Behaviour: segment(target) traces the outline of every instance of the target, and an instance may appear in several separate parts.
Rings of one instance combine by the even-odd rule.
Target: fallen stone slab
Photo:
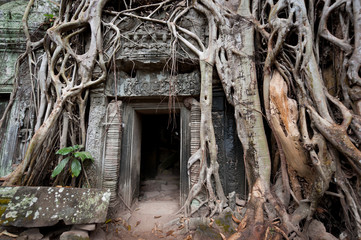
[[[110,195],[110,191],[98,189],[65,188],[45,187],[0,187],[0,225],[4,226],[27,227],[42,227],[56,225],[61,219],[67,225],[96,223],[101,223],[105,221],[109,204]]]

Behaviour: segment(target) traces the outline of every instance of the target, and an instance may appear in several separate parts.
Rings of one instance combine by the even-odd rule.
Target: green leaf
[[[44,16],[49,18],[53,18],[55,16],[52,14],[44,14]]]
[[[51,177],[53,178],[59,174],[64,168],[68,162],[70,158],[71,157],[67,157],[63,159],[55,168],[52,173]]]
[[[56,153],[56,154],[65,155],[66,155],[74,151],[75,149],[72,147],[64,147],[66,148],[59,149]]]
[[[74,157],[79,158],[80,158],[82,162],[86,159],[90,159],[90,160],[94,161],[92,156],[89,152],[85,151],[81,151],[83,152],[76,152],[74,153]]]
[[[79,150],[83,148],[83,146],[81,145],[74,145],[73,148],[75,150]]]
[[[81,162],[80,164],[79,160],[75,159],[73,159],[71,166],[72,177],[73,176],[78,177],[80,173],[81,169]]]

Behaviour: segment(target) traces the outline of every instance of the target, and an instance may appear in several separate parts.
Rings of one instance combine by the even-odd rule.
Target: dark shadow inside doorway
[[[180,164],[180,127],[179,116],[170,118],[168,114],[157,114],[153,115],[143,114],[141,116],[142,131],[141,138],[141,142],[140,191],[139,200],[179,200],[179,186]]]

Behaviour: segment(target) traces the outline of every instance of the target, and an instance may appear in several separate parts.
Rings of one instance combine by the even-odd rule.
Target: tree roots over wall
[[[201,91],[198,104],[201,112],[200,129],[200,147],[189,159],[189,169],[196,163],[199,174],[182,209],[189,216],[203,206],[208,208],[208,218],[223,211],[227,204],[218,173],[217,148],[211,115],[213,75],[218,74],[228,102],[233,106],[238,136],[242,144],[249,191],[246,215],[240,222],[237,232],[229,239],[331,239],[339,234],[348,235],[349,239],[361,238],[361,205],[360,196],[361,154],[360,148],[361,134],[361,6],[360,0],[286,0],[226,1],[220,0],[166,1],[145,1],[132,5],[132,1],[119,2],[103,0],[93,0],[61,1],[59,13],[53,25],[40,41],[33,41],[27,30],[27,17],[35,0],[31,0],[24,16],[24,28],[27,39],[27,50],[19,59],[17,66],[24,60],[28,62],[34,89],[34,106],[36,110],[35,131],[22,162],[3,185],[38,185],[49,181],[47,171],[58,162],[46,156],[49,150],[76,144],[86,144],[86,109],[90,90],[105,81],[110,70],[115,69],[115,59],[122,47],[124,29],[122,24],[135,20],[138,29],[144,24],[151,23],[155,27],[167,29],[171,35],[169,72],[176,74],[180,49],[198,59],[201,76]],[[191,11],[205,18],[206,38],[192,28],[181,23]],[[67,183],[70,179],[64,172],[53,183]],[[200,200],[199,208],[190,210],[193,199]],[[34,59],[43,50],[40,63]],[[16,89],[11,97],[16,97]]]

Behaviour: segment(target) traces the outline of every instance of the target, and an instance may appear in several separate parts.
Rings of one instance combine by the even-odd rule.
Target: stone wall
[[[244,164],[243,159],[243,154],[241,144],[238,138],[234,116],[234,110],[232,106],[227,103],[223,91],[215,90],[213,93],[213,104],[212,115],[216,138],[216,142],[218,146],[218,153],[219,171],[223,188],[226,195],[234,191],[244,197],[246,193],[246,181]]]
[[[34,124],[35,116],[34,110],[30,107],[31,103],[31,83],[29,73],[28,64],[25,60],[19,68],[20,73],[19,82],[19,86],[16,99],[11,110],[8,115],[5,123],[0,131],[0,177],[7,175],[13,170],[13,164],[20,163],[30,138]],[[20,54],[24,52],[26,39],[22,29],[22,18],[28,1],[24,0],[16,1],[0,1],[0,97],[1,101],[0,112],[7,104],[13,89],[15,70],[15,64]],[[44,14],[56,12],[56,5],[47,0],[39,0],[35,4],[29,17],[29,30],[33,41],[44,34],[47,18]]]

